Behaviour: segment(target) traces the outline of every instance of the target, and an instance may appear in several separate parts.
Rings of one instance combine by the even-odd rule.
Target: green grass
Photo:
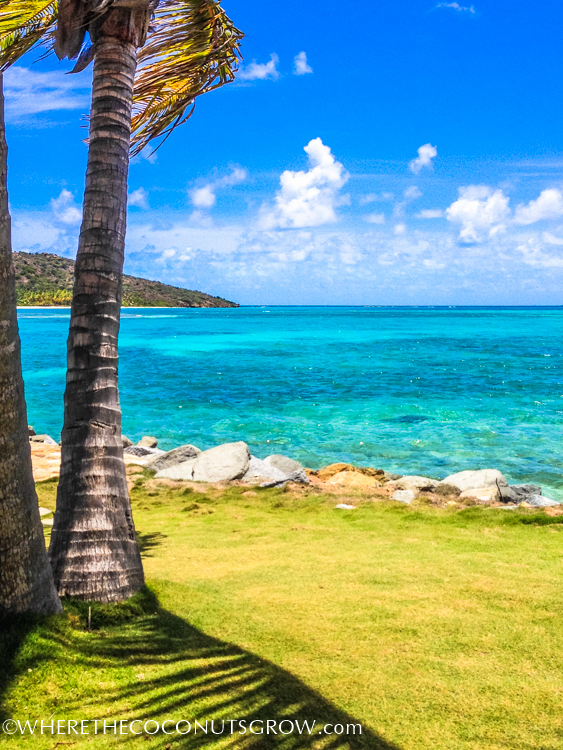
[[[348,493],[360,507],[354,511],[335,511],[336,498],[307,491],[177,488],[158,486],[145,471],[131,494],[149,589],[124,605],[92,608],[92,633],[86,630],[87,604],[66,603],[67,617],[21,621],[3,631],[2,717],[29,718],[207,718],[316,719],[317,725],[362,723],[363,736],[238,736],[213,739],[200,734],[181,738],[158,735],[148,740],[151,747],[360,748],[415,750],[563,749],[562,584],[563,516],[527,510],[507,511],[473,507],[457,510],[369,501],[359,493]],[[0,737],[0,744],[52,748],[61,740],[78,748],[114,746],[116,742],[145,743],[144,737]],[[38,485],[41,506],[54,507],[55,481]]]

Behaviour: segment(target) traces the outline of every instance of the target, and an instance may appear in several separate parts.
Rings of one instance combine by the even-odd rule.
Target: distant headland
[[[70,306],[72,297],[74,261],[54,254],[17,252],[13,254],[16,279],[17,301],[18,306]],[[171,286],[160,282],[124,275],[123,280],[123,307],[231,308],[240,306],[233,302],[197,291]]]

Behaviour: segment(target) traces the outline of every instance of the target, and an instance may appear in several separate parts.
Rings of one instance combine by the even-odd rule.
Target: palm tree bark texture
[[[55,589],[49,564],[33,477],[20,357],[21,351],[17,320],[16,292],[11,247],[11,226],[8,204],[7,181],[7,147],[5,138],[4,105],[2,76],[0,72],[0,484],[0,615],[23,613],[51,614],[63,611]]]
[[[123,601],[144,585],[142,564],[136,538],[127,486],[121,434],[121,415],[118,391],[118,337],[122,291],[132,101],[137,48],[143,35],[136,9],[119,7],[111,9],[91,24],[89,29],[94,47],[94,67],[89,146],[83,214],[76,265],[67,358],[68,363],[60,479],[54,523],[49,552],[56,585],[60,595],[103,602]]]

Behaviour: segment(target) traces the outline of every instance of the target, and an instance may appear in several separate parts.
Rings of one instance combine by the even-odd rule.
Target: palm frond
[[[139,52],[134,95],[132,129],[132,154],[138,154],[153,138],[166,137],[179,125],[186,121],[192,114],[196,97],[232,81],[240,58],[240,44],[243,34],[234,25],[220,6],[219,0],[161,0],[150,28],[146,44]]]
[[[53,30],[56,20],[58,1],[54,0],[5,0],[0,7],[0,71],[3,71],[12,64],[36,44],[40,42],[53,43]]]

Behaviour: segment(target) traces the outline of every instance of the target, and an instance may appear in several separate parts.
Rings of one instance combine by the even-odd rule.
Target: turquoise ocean
[[[123,309],[120,337],[120,389],[124,433],[136,441],[144,435],[155,435],[164,450],[189,442],[203,449],[228,441],[245,440],[257,457],[284,452],[313,468],[339,460],[404,473],[443,477],[462,469],[499,468],[511,482],[534,482],[544,486],[544,493],[563,501],[563,307],[510,308],[366,307],[264,307],[229,309]],[[19,319],[29,424],[59,440],[62,425],[68,309],[19,309]]]

